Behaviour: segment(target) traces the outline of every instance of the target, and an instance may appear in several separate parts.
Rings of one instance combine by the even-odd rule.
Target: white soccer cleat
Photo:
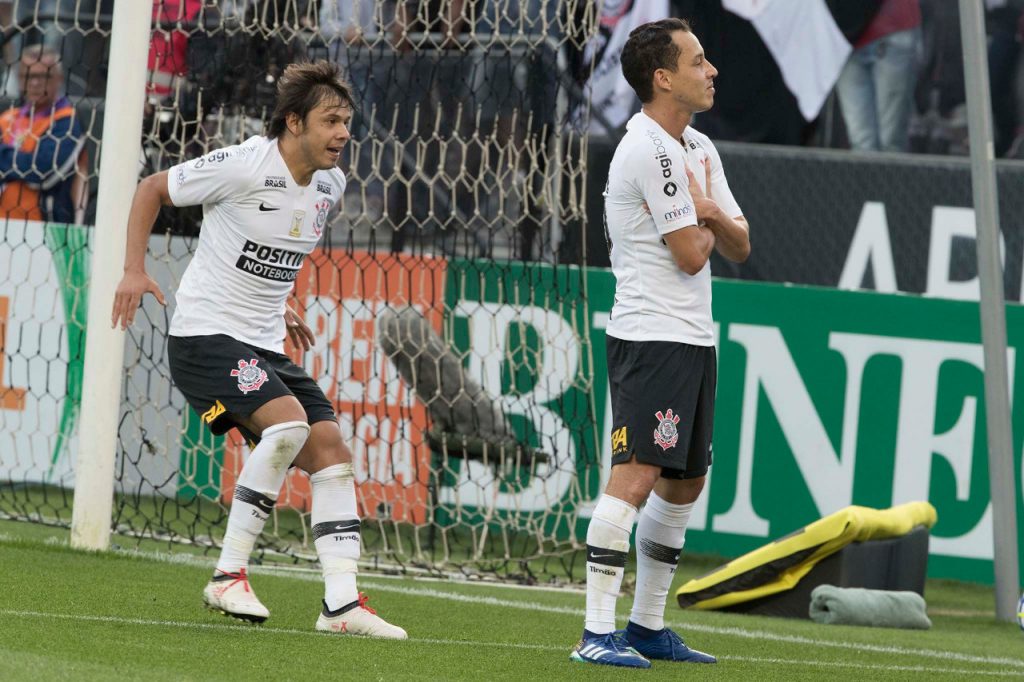
[[[358,600],[342,607],[334,611],[330,611],[324,601],[322,611],[316,623],[316,630],[341,634],[346,634],[391,639],[407,639],[408,635],[405,630],[387,622],[377,615],[376,611],[366,605],[368,598],[360,592]]]
[[[241,569],[238,574],[217,572],[203,590],[203,600],[208,608],[234,618],[256,623],[261,623],[269,617],[269,611],[260,601],[253,592],[245,569]]]

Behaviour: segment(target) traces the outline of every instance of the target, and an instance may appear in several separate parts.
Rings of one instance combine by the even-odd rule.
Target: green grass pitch
[[[932,581],[925,592],[934,626],[929,632],[817,625],[812,622],[726,614],[685,612],[670,604],[667,619],[694,646],[718,655],[720,663],[711,667],[656,662],[652,671],[630,671],[571,663],[567,657],[581,630],[584,595],[575,589],[548,590],[362,575],[361,586],[382,615],[409,630],[410,641],[391,642],[333,636],[312,631],[322,594],[319,578],[314,571],[257,567],[252,582],[273,615],[264,626],[242,625],[201,608],[201,590],[211,570],[210,560],[183,554],[129,552],[81,553],[67,547],[67,530],[0,521],[0,681],[68,679],[72,680],[487,680],[673,678],[748,680],[873,680],[916,679],[943,680],[1024,678],[1024,634],[1014,625],[995,623],[990,588]],[[680,568],[677,583],[710,568],[707,560],[687,558]],[[625,595],[619,604],[623,623],[631,600]]]

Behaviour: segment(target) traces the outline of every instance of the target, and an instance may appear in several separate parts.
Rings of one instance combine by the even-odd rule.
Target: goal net
[[[149,174],[261,133],[273,106],[277,76],[294,60],[327,58],[342,64],[358,100],[353,136],[341,163],[349,181],[344,201],[296,283],[294,304],[317,336],[312,350],[288,349],[334,403],[344,437],[353,452],[366,563],[381,570],[453,572],[520,580],[580,578],[579,539],[588,503],[598,492],[602,446],[597,424],[583,235],[587,105],[580,86],[587,44],[597,32],[597,3],[581,0],[491,0],[392,2],[349,0],[158,0],[154,5],[140,174]],[[81,385],[90,240],[98,153],[110,31],[109,2],[40,0],[15,3],[4,43],[8,101],[20,105],[24,56],[36,44],[50,45],[59,57],[83,158],[72,166],[79,183],[74,218],[6,215],[0,257],[0,516],[61,525],[70,522],[78,407],[90,389]],[[164,209],[150,241],[147,268],[171,299],[167,310],[148,299],[127,335],[112,526],[123,544],[151,541],[213,553],[219,549],[236,478],[249,451],[236,433],[213,438],[171,383],[165,345],[175,289],[195,247],[202,217],[198,209]],[[257,551],[262,556],[314,561],[308,476],[293,468]]]

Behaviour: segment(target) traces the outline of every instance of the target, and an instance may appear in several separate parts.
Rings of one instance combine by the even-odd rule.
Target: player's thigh
[[[213,434],[222,434],[237,426],[245,428],[248,437],[257,436],[268,426],[278,423],[305,419],[301,406],[261,352],[226,335],[168,337],[168,351],[171,376],[176,386]]]
[[[609,338],[609,385],[612,402],[612,462],[614,467],[633,461],[667,470],[687,470],[687,452],[693,431],[699,395],[705,376],[707,348],[674,342],[632,342]]]
[[[717,362],[716,351],[712,346],[698,351],[696,363],[702,368],[702,377],[696,395],[696,402],[691,422],[689,437],[684,441],[680,437],[680,442],[686,444],[686,456],[684,466],[677,468],[664,470],[662,476],[680,483],[671,487],[671,492],[676,499],[670,501],[677,503],[688,503],[695,500],[703,487],[704,479],[712,463],[713,456],[712,449],[717,379]]]
[[[646,388],[643,384],[650,379],[650,361],[644,357],[652,349],[648,343],[628,341],[607,337],[607,363],[612,404],[612,467],[605,493],[636,506],[644,502],[660,476],[661,464],[641,460],[637,456],[637,423],[644,410],[642,404],[645,399]]]
[[[236,421],[249,432],[258,435],[271,426],[288,422],[307,422],[305,411],[297,398],[292,395],[284,395],[269,401],[261,406],[247,418],[241,417],[236,417]]]
[[[351,461],[351,452],[344,444],[333,406],[320,387],[302,368],[295,364],[286,356],[275,353],[269,358],[277,374],[294,396],[304,411],[304,417],[311,427],[310,435],[295,461],[295,465],[310,473],[314,473],[328,466]]]

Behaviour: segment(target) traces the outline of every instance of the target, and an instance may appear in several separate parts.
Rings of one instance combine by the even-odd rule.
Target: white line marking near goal
[[[1003,677],[1020,677],[1020,671],[980,671],[976,669],[949,669],[920,666],[873,664],[810,660],[752,657],[742,656],[721,656],[719,660],[748,662],[766,664],[810,666],[825,668],[843,668],[892,672],[948,673],[957,674],[962,674],[966,676],[985,675]]]
[[[751,639],[763,640],[888,654],[909,655],[963,662],[1024,667],[1024,660],[1011,658],[979,656],[938,650],[885,646],[866,643],[818,639],[795,635],[784,635],[761,630],[752,630],[735,627],[711,626],[679,621],[666,621],[666,625],[692,632],[700,632]],[[540,603],[452,593],[430,588],[409,588],[363,580],[360,585],[381,591],[444,599],[453,601],[584,617],[585,612],[582,608],[555,606]]]
[[[166,620],[157,620],[104,616],[53,613],[2,609],[0,615],[8,617],[43,618],[50,619],[122,624],[155,627],[166,627],[190,629],[218,630],[222,631],[325,638],[337,636],[327,633],[289,628],[277,628],[248,625],[221,624]],[[720,661],[733,661],[780,665],[794,665],[827,668],[910,672],[993,676],[1002,677],[1019,677],[1019,671],[996,670],[991,671],[941,668],[922,666],[893,665],[795,659],[750,657],[744,656],[721,656]],[[409,638],[409,643],[454,646],[485,647],[546,651],[570,651],[570,646],[469,640],[455,640],[431,638]],[[392,643],[401,647],[401,641]]]
[[[733,627],[712,626],[680,621],[666,621],[667,625],[688,631],[795,644],[887,654],[907,655],[969,663],[1010,666],[1024,669],[1024,660],[1011,658],[981,656],[929,649],[920,649],[813,638]],[[432,588],[412,588],[389,584],[389,580],[380,581],[386,576],[375,576],[371,579],[361,580],[360,584],[378,591],[426,597],[458,602],[536,611],[581,617],[585,615],[584,608],[557,606],[542,603],[469,595]],[[164,562],[209,567],[215,564],[214,559],[187,554],[171,554],[134,550],[123,550],[115,553],[125,556],[132,556]],[[319,583],[322,579],[317,570],[292,567],[253,566],[251,573],[275,575]],[[474,582],[446,583],[440,580],[438,584],[484,586]],[[511,588],[515,586],[496,584],[484,584],[490,587]],[[230,626],[244,629],[248,626]]]
[[[499,588],[506,590],[556,593],[560,594],[573,593],[585,596],[585,586],[569,584],[557,586],[539,585],[523,585],[492,580],[477,580],[469,579],[452,574],[448,577],[411,574],[388,574],[375,571],[373,562],[365,561],[365,569],[377,580],[404,581],[413,580],[417,582],[449,585],[470,586],[476,588]],[[184,553],[173,553],[133,549],[116,549],[110,551],[120,556],[132,558],[141,558],[169,564],[198,566],[212,569],[216,564],[216,558]],[[284,566],[266,564],[250,566],[250,574],[264,574],[281,575],[306,580],[322,581],[321,571],[318,567]]]

